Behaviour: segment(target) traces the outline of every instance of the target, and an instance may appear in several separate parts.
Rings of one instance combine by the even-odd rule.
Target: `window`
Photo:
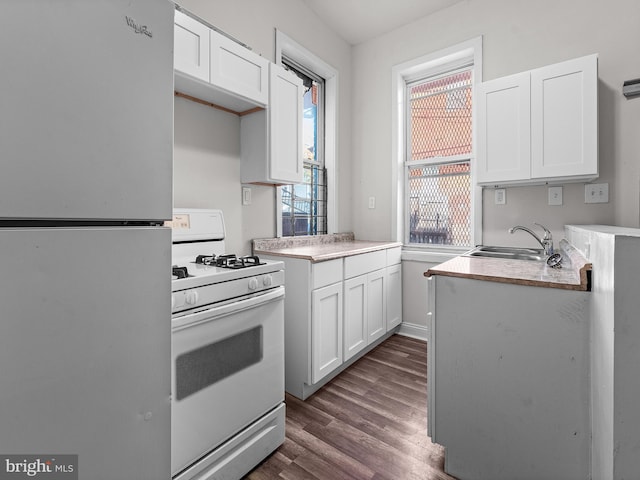
[[[465,247],[471,245],[471,198],[472,194],[470,168],[472,149],[472,71],[468,68],[406,83],[407,127],[405,172],[408,192],[406,213],[409,233],[409,243],[448,245],[456,247]]]
[[[414,250],[463,250],[481,241],[481,190],[474,183],[474,127],[473,84],[481,80],[481,58],[482,38],[477,38],[435,53],[393,67],[393,87],[397,100],[397,108],[393,112],[394,130],[392,138],[393,150],[396,154],[394,174],[395,223],[398,239]]]
[[[338,71],[280,31],[276,29],[276,63],[296,71],[305,84],[305,117],[302,122],[307,124],[304,143],[309,157],[304,159],[304,182],[300,185],[280,187],[276,189],[276,236],[303,235],[326,233],[334,233],[336,229],[336,210],[337,200],[335,170],[337,151],[337,117]]]
[[[286,185],[281,188],[281,202],[282,236],[315,235],[327,233],[327,189],[326,174],[324,166],[324,144],[323,140],[324,122],[324,80],[303,67],[288,59],[283,58],[282,65],[297,75],[303,80],[303,150],[303,183],[295,185]]]

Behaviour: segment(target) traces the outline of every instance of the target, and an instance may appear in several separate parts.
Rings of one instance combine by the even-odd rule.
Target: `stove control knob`
[[[198,292],[194,290],[186,292],[185,299],[186,303],[190,305],[196,305],[198,301]]]
[[[263,284],[265,287],[269,287],[272,286],[273,282],[273,279],[271,275],[265,275],[263,278]]]
[[[253,277],[249,279],[248,286],[249,290],[252,291],[256,290],[258,286],[258,281],[256,277]]]

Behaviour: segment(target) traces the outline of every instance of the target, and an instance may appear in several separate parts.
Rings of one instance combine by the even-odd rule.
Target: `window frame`
[[[395,240],[403,242],[405,250],[412,250],[416,252],[456,254],[465,250],[465,247],[458,247],[429,244],[410,244],[407,212],[408,194],[406,157],[407,153],[407,84],[418,80],[447,73],[471,64],[473,76],[472,131],[473,153],[462,156],[471,160],[471,245],[482,243],[482,188],[477,186],[476,177],[476,111],[475,86],[482,81],[482,36],[467,41],[392,67],[392,96],[394,104],[392,110],[392,143],[394,163],[393,174],[393,195],[394,205],[392,210]],[[461,156],[455,156],[438,163],[459,161]],[[429,163],[435,163],[435,159],[429,159]],[[418,165],[414,160],[411,165]]]
[[[275,63],[282,66],[283,62],[283,56],[297,65],[324,79],[324,143],[323,147],[324,157],[324,166],[326,173],[327,192],[326,196],[327,222],[327,234],[336,233],[336,206],[338,202],[338,193],[336,173],[337,145],[337,117],[338,71],[296,42],[281,31],[276,29]],[[282,237],[282,208],[281,187],[276,187],[276,236]]]
[[[316,187],[313,181],[309,183],[303,182],[291,186],[291,206],[290,221],[292,229],[290,236],[310,236],[324,234],[328,228],[327,219],[327,199],[326,172],[324,158],[324,139],[325,79],[282,54],[282,64],[287,69],[292,69],[297,76],[302,75],[317,85],[317,117],[315,137],[316,141],[315,159],[311,160],[303,158],[303,170],[309,169],[313,172],[317,169],[322,180]],[[309,201],[310,210],[308,215],[294,215],[297,185],[307,185],[312,188],[306,189],[310,196]],[[285,195],[283,191],[287,186],[279,186],[279,207],[281,218],[280,225],[282,229],[281,235],[285,236],[285,220],[283,211]],[[296,219],[307,219],[307,230],[306,234],[296,235],[295,229]],[[323,192],[316,198],[313,192],[319,190]],[[323,226],[319,229],[317,223],[321,221]],[[319,208],[323,213],[317,213]],[[312,207],[316,208],[315,215]],[[316,230],[310,234],[309,230]],[[305,127],[303,123],[303,133]],[[312,172],[312,177],[316,176]]]

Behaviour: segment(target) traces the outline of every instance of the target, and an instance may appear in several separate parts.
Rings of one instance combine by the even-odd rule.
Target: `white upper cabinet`
[[[174,68],[206,82],[210,81],[210,29],[205,25],[179,11],[176,11],[174,21],[175,25],[174,32]]]
[[[478,138],[477,181],[482,185],[536,184],[552,182],[588,181],[598,177],[597,132],[597,55],[591,55],[483,83],[477,87]]]
[[[268,80],[270,62],[259,55],[182,11],[176,10],[174,24],[174,57],[175,91],[236,113],[244,113],[257,107],[267,107],[269,93]]]
[[[275,64],[270,64],[269,106],[266,111],[261,111],[241,117],[241,183],[288,184],[296,184],[302,182],[303,168],[302,128],[303,96],[302,81],[294,74]]]
[[[270,62],[239,44],[217,32],[212,31],[210,49],[211,53],[210,60],[211,71],[210,76],[212,84],[263,105],[267,105],[268,101],[269,89],[268,79]]]
[[[271,144],[270,148],[271,154],[270,171],[271,177],[275,180],[280,180],[290,183],[298,183],[302,181],[303,169],[302,121],[303,109],[303,88],[301,79],[278,65],[272,64],[270,70],[271,95],[269,99],[269,119]]]
[[[244,46],[180,10],[175,11],[174,60],[175,91],[188,98],[241,115],[241,154],[242,158],[241,183],[273,184],[277,185],[302,183],[303,172],[302,120],[303,106],[303,94],[302,81],[294,74],[256,54]]]
[[[593,55],[538,69],[531,72],[531,172],[532,178],[548,178],[586,176],[592,178],[598,175],[597,83],[597,57]]]
[[[523,73],[498,79],[480,84],[477,89],[478,115],[478,162],[477,175],[478,183],[510,182],[530,178],[530,82],[529,73]]]

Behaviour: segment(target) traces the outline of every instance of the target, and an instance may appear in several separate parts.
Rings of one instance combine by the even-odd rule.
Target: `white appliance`
[[[284,262],[262,261],[256,257],[238,257],[226,253],[223,215],[219,210],[175,209],[172,225],[173,238],[172,259],[174,274],[172,290],[172,472],[175,480],[240,479],[281,444],[285,435],[284,370]]]
[[[0,455],[77,455],[77,477],[98,480],[139,479],[170,479],[170,229],[161,225],[172,213],[173,49],[173,3],[166,0],[64,0],[58,1],[22,0],[3,3],[0,18],[0,161],[0,261],[4,274],[0,282]],[[0,460],[0,477],[5,463]]]

